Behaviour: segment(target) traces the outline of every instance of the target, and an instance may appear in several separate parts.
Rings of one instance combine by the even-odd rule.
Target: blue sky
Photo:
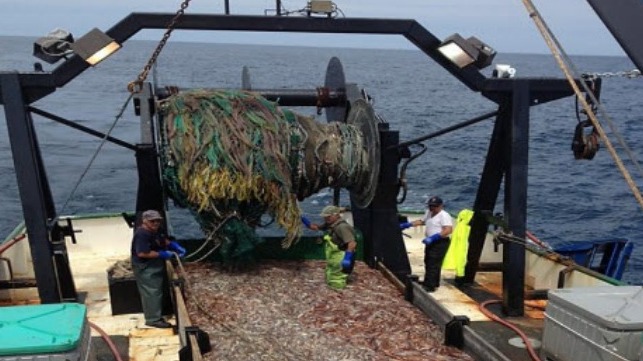
[[[537,53],[550,53],[534,23],[529,17],[522,0],[335,0],[337,5],[347,17],[370,17],[415,19],[440,39],[457,32],[466,37],[474,35],[500,52]],[[0,35],[12,35],[41,36],[56,28],[63,28],[79,36],[96,27],[106,30],[131,12],[176,12],[180,4],[178,0],[0,0],[3,10],[3,19],[0,23]],[[598,55],[625,55],[585,0],[534,0],[535,5],[568,54]],[[379,36],[375,37],[330,35],[307,35],[289,34],[281,36],[270,34],[220,32],[214,33],[181,31],[172,35],[172,39],[183,41],[207,41],[225,43],[265,43],[281,45],[313,45],[347,47],[396,48],[410,47],[404,38],[397,36]],[[275,0],[230,0],[231,13],[261,15],[266,8],[274,8]],[[192,0],[185,13],[223,13],[224,0]],[[282,4],[288,10],[300,9],[306,5],[306,0],[283,0]],[[159,40],[163,32],[148,30],[138,34],[136,39]]]

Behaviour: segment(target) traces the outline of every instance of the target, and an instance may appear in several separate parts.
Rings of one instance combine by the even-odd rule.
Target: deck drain
[[[526,346],[522,339],[519,337],[515,337],[508,340],[509,344],[515,347],[522,348],[526,348]],[[541,344],[541,343],[538,339],[528,338],[528,340],[534,349],[540,348]]]

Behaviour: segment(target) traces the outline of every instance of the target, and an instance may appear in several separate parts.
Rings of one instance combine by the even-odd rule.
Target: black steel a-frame
[[[298,17],[213,15],[201,14],[197,15],[183,15],[176,24],[175,29],[357,34],[395,34],[403,36],[469,88],[481,94],[499,105],[497,118],[477,196],[473,208],[477,215],[494,208],[503,178],[505,182],[504,212],[509,229],[516,237],[524,237],[526,220],[529,111],[531,106],[572,95],[573,91],[567,82],[561,79],[527,78],[506,79],[486,78],[473,65],[460,69],[443,56],[437,49],[441,41],[415,20],[348,18],[335,19]],[[31,247],[40,298],[44,302],[59,302],[62,298],[76,297],[63,242],[54,238],[53,226],[57,217],[28,106],[71,81],[89,66],[79,57],[74,55],[51,72],[0,73],[0,104],[4,105],[25,221]],[[405,278],[410,270],[401,234],[397,226],[396,179],[393,179],[400,155],[393,145],[400,141],[397,132],[384,129],[380,134],[386,138],[382,143],[382,173],[378,187],[378,196],[370,207],[360,211],[358,227],[370,236],[367,258],[380,260],[400,278]],[[525,249],[522,245],[511,243],[504,246],[503,288],[505,312],[510,315],[523,314]],[[142,29],[165,29],[175,14],[133,13],[108,30],[107,34],[122,44]],[[470,282],[474,280],[483,243],[489,223],[484,217],[477,217],[473,220],[467,269],[465,280]]]

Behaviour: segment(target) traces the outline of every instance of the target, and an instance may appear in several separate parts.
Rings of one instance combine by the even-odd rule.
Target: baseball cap
[[[341,208],[337,206],[331,205],[324,207],[320,215],[320,216],[324,217],[333,215],[342,213],[341,212]]]
[[[427,203],[428,206],[438,206],[443,204],[443,200],[440,197],[434,196],[430,198]]]
[[[142,218],[144,220],[159,220],[163,219],[163,218],[159,212],[155,210],[148,210],[144,212],[143,211]]]

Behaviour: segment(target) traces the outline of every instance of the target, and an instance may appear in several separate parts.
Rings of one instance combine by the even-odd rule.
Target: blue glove
[[[170,241],[168,245],[169,250],[176,251],[176,252],[180,258],[184,257],[186,253],[186,249],[181,246],[175,241]]]
[[[163,260],[167,260],[172,258],[173,257],[175,253],[170,251],[162,250],[158,252],[159,254],[159,258]]]
[[[347,273],[351,273],[353,268],[354,262],[354,252],[346,251],[344,257],[341,262],[341,264],[342,272]]]
[[[308,228],[310,228],[310,227],[312,223],[311,222],[307,217],[302,215],[301,218],[302,223]]]
[[[434,242],[440,239],[441,237],[440,233],[436,233],[432,235],[428,237],[427,237],[422,241],[425,245],[429,245]]]
[[[413,226],[412,222],[402,222],[401,224],[400,222],[400,226],[399,224],[401,230],[404,230]]]

